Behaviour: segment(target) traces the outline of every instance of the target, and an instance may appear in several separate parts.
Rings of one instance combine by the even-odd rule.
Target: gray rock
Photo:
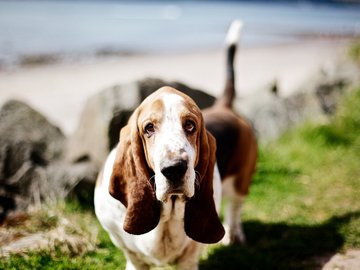
[[[50,189],[51,183],[46,174],[46,166],[53,160],[57,160],[62,157],[65,139],[59,128],[49,123],[46,118],[23,102],[13,100],[4,104],[0,111],[0,221],[10,210],[26,210],[27,207],[39,203],[44,200],[50,199],[51,194]]]
[[[46,163],[49,160],[56,158],[60,158],[63,153],[63,149],[65,138],[60,129],[49,122],[43,115],[31,108],[31,107],[20,101],[10,100],[4,104],[0,111],[0,139],[6,142],[30,142],[37,145],[35,153],[39,159],[43,160],[38,162]]]
[[[323,67],[319,72],[315,73],[312,77],[307,79],[306,83],[300,86],[299,92],[304,92],[311,93],[315,95],[319,103],[320,107],[322,111],[325,115],[330,115],[334,113],[336,109],[337,105],[342,98],[345,93],[354,87],[358,86],[360,82],[360,76],[359,67],[346,60],[339,60],[339,61]]]
[[[80,116],[80,122],[74,134],[69,137],[66,149],[66,160],[72,162],[76,162],[80,160],[88,160],[95,163],[100,167],[104,161],[109,151],[118,139],[120,126],[125,125],[132,111],[139,104],[140,98],[138,83],[128,83],[130,84],[119,85],[106,89],[93,96],[88,99],[84,108]]]
[[[269,86],[254,92],[254,94],[243,99],[237,99],[235,103],[235,108],[253,123],[259,140],[265,142],[275,139],[285,131],[308,119],[315,121],[323,121],[328,116],[334,113],[337,105],[347,91],[360,83],[360,74],[358,68],[346,62],[341,62],[325,67],[306,80],[291,96],[281,97],[276,81]]]
[[[275,139],[285,131],[310,118],[314,120],[320,119],[323,115],[318,99],[314,93],[299,92],[288,97],[283,97],[273,94],[270,92],[263,92],[257,96],[243,100],[238,101],[234,104],[239,110],[253,125],[256,131],[258,139],[263,142],[267,142]]]
[[[81,200],[87,202],[91,199],[93,192],[93,184],[96,178],[99,168],[96,164],[85,160],[81,160],[73,164],[64,161],[65,137],[57,127],[53,125],[42,115],[24,103],[17,101],[9,101],[0,109],[0,221],[5,218],[7,214],[13,211],[26,211],[29,207],[41,205],[44,202],[54,201],[65,198],[70,195],[75,196]],[[91,182],[91,186],[86,184]]]
[[[94,184],[98,173],[100,169],[97,165],[89,161],[79,162],[72,164],[62,160],[51,163],[46,169],[46,175],[51,181],[50,192],[56,192],[56,194],[52,194],[53,198],[76,198],[80,203],[88,205],[93,205],[93,200]]]

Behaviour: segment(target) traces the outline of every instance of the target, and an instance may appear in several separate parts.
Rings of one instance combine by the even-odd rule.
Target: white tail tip
[[[240,38],[241,31],[243,27],[243,22],[240,20],[234,20],[231,24],[228,31],[226,38],[226,43],[228,46],[237,44]]]

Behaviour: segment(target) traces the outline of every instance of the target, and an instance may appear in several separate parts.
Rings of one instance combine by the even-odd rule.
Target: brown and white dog
[[[234,22],[229,31],[228,77],[223,97],[218,100],[215,105],[202,113],[193,100],[186,95],[170,87],[163,87],[147,97],[133,113],[127,125],[120,131],[120,143],[109,155],[99,176],[95,190],[95,209],[97,217],[115,245],[123,250],[127,260],[126,269],[148,269],[153,265],[175,264],[177,269],[197,269],[199,257],[204,243],[216,243],[223,238],[225,231],[218,216],[220,208],[222,188],[221,179],[223,179],[224,192],[231,198],[226,216],[228,235],[225,240],[230,243],[245,241],[240,222],[241,203],[247,194],[252,174],[255,168],[257,147],[255,137],[249,124],[231,110],[231,104],[235,94],[233,62],[238,36],[242,24]],[[216,162],[218,158],[219,170]]]

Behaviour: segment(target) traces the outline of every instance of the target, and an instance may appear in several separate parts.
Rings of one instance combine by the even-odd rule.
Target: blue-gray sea
[[[99,52],[134,53],[194,51],[213,49],[223,46],[224,35],[231,21],[236,18],[242,19],[245,24],[242,42],[242,46],[259,46],[290,42],[295,42],[300,38],[318,36],[360,35],[360,5],[343,3],[298,1],[286,2],[218,1],[105,1],[72,1],[68,0],[46,1],[27,1],[0,1],[0,66],[16,62],[19,58],[34,55],[94,55]]]

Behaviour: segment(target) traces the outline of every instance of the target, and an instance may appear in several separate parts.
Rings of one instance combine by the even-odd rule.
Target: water
[[[301,35],[355,35],[360,34],[360,5],[330,4],[312,4],[308,2],[285,3],[279,2],[272,3],[264,2],[187,1],[73,1],[57,0],[59,1],[0,1],[0,65],[7,65],[17,63],[19,59],[33,55],[60,55],[64,57],[74,55],[93,55],[97,53],[131,52],[159,52],[192,51],[217,48],[222,47],[225,33],[231,21],[235,18],[241,18],[245,23],[243,38],[242,42],[243,46],[252,46],[293,42]]]

